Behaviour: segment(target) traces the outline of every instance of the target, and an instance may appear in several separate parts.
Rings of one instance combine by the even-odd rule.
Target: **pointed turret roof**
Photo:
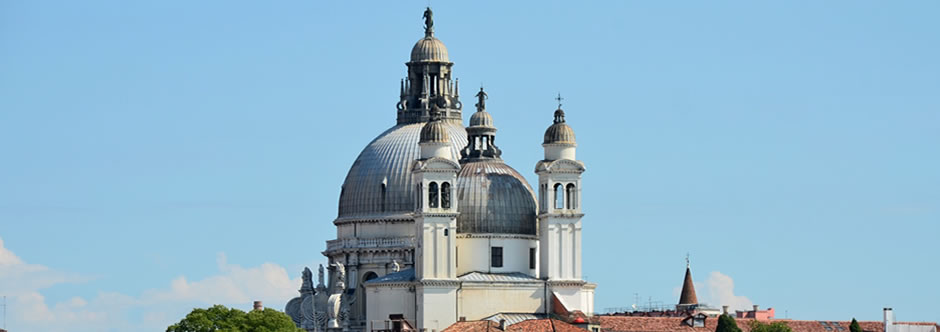
[[[697,304],[697,299],[691,275],[690,266],[687,265],[687,269],[685,273],[685,277],[678,305]]]

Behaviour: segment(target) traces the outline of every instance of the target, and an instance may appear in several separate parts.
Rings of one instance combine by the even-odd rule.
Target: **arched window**
[[[435,182],[430,182],[429,187],[429,191],[428,195],[429,205],[430,208],[437,208],[439,205],[438,197],[439,195],[439,191],[438,184]]]
[[[568,184],[566,187],[567,209],[576,209],[577,202],[576,201],[576,188],[574,184]]]
[[[448,210],[451,206],[451,187],[449,182],[443,182],[440,187],[441,191],[441,207]]]
[[[557,209],[564,209],[564,188],[562,184],[558,183],[554,185],[554,208]]]

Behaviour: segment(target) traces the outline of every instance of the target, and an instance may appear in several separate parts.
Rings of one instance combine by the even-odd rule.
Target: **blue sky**
[[[831,320],[880,320],[881,307],[893,306],[900,320],[938,321],[940,205],[940,29],[937,1],[714,1],[518,2],[434,2],[436,35],[446,43],[464,90],[486,84],[504,158],[532,182],[543,130],[550,124],[557,91],[564,95],[567,118],[579,137],[578,157],[587,164],[583,191],[585,275],[598,284],[596,308],[629,307],[638,298],[669,304],[676,302],[688,251],[701,300],[776,308],[779,317]],[[398,88],[412,44],[422,36],[421,13],[427,2],[221,1],[1,1],[0,18],[0,294],[7,294],[10,331],[95,331],[162,330],[194,307],[220,303],[247,309],[255,298],[278,310],[297,290],[301,268],[323,262],[324,241],[333,238],[340,184],[358,153],[372,138],[394,124]]]

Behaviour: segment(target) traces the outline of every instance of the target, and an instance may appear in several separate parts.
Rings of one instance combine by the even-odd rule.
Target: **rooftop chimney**
[[[884,331],[887,332],[891,332],[895,331],[894,325],[895,321],[893,310],[892,308],[885,308],[883,309],[884,315]]]
[[[729,313],[729,307],[728,305],[724,305],[723,307],[722,305],[722,310],[723,314],[728,315]]]
[[[500,329],[505,331],[506,327],[506,320],[504,319],[500,319],[499,323],[499,327]]]
[[[759,311],[759,305],[753,305],[753,310],[756,314],[757,311]]]
[[[253,304],[253,310],[258,311],[263,311],[264,309],[262,302],[263,301],[254,301]]]

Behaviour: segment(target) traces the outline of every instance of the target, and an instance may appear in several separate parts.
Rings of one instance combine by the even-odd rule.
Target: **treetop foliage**
[[[716,328],[716,332],[741,332],[741,329],[737,325],[735,320],[732,316],[725,314],[718,316],[718,322]]]
[[[220,305],[215,305],[207,309],[196,308],[179,322],[168,327],[166,332],[212,332],[216,331],[235,332],[302,332],[303,330],[297,328],[291,318],[286,314],[266,307],[263,311],[254,311],[246,312],[238,309],[230,308]]]
[[[781,321],[777,321],[769,323],[763,323],[759,321],[755,320],[750,322],[750,332],[793,332],[791,328],[785,322]]]

